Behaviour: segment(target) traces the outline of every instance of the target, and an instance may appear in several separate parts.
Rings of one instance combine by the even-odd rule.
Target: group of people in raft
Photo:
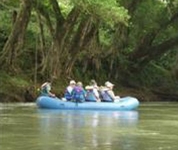
[[[110,82],[109,81],[105,82],[105,86],[98,86],[95,80],[91,80],[89,84],[84,89],[82,82],[77,82],[76,84],[75,80],[71,80],[69,84],[66,88],[64,94],[64,98],[62,98],[62,100],[80,102],[115,102],[120,100],[120,97],[115,95],[113,90],[114,84],[113,84]],[[41,85],[41,95],[44,96],[57,97],[51,91],[51,82],[49,81]]]

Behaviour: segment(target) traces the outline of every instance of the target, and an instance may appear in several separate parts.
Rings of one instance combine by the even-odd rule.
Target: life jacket
[[[49,86],[48,84],[45,84],[42,86],[41,87],[40,95],[43,96],[49,96],[48,92],[50,91],[48,91],[49,89],[48,85]]]
[[[89,89],[91,90],[87,90],[86,95],[86,99],[85,97],[86,101],[91,102],[96,102],[97,100],[97,99],[94,93],[93,89]]]
[[[113,102],[113,100],[110,95],[109,95],[107,91],[103,90],[100,91],[101,101],[104,102]]]
[[[73,90],[72,94],[73,92],[72,98],[74,101],[81,102],[85,101],[85,92],[83,88],[79,86],[76,86]]]

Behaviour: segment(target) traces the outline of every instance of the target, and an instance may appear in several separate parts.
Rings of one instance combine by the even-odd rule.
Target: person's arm
[[[55,94],[54,95],[51,91],[51,86],[49,85],[48,84],[46,88],[47,88],[48,95],[52,97],[56,97]]]
[[[116,101],[120,101],[120,96],[116,96],[112,90],[109,90],[108,93],[113,100]]]
[[[83,88],[82,88],[83,94],[86,99],[87,91]]]
[[[108,90],[107,92],[112,99],[115,100],[116,97],[115,96],[114,92],[112,90]]]
[[[93,90],[94,94],[98,101],[100,101],[100,98],[98,90],[95,88]]]
[[[56,97],[55,94],[54,94],[49,91],[49,93],[48,91],[49,96],[54,97]]]

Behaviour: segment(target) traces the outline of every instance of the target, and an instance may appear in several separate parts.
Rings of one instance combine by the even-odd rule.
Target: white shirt
[[[73,87],[72,86],[68,86],[67,89],[67,91],[71,94],[73,90]]]
[[[99,93],[97,89],[95,88],[93,88],[93,92],[96,97],[99,98]]]
[[[120,98],[120,96],[115,96],[114,92],[112,91],[114,90],[109,90],[107,91],[109,95],[110,95],[113,100],[119,100]]]

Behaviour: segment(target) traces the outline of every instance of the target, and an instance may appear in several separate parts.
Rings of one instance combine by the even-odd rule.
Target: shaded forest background
[[[109,80],[115,84],[115,92],[122,97],[128,95],[135,96],[141,101],[154,101],[158,100],[165,101],[178,101],[178,0],[114,0],[32,0],[0,0],[0,7],[0,98],[1,101],[34,101],[38,93],[38,89],[42,83],[49,79],[53,81],[53,90],[59,97],[63,95],[64,90],[70,80],[82,81],[85,86],[91,79],[95,79],[99,85],[103,85],[105,81]]]

